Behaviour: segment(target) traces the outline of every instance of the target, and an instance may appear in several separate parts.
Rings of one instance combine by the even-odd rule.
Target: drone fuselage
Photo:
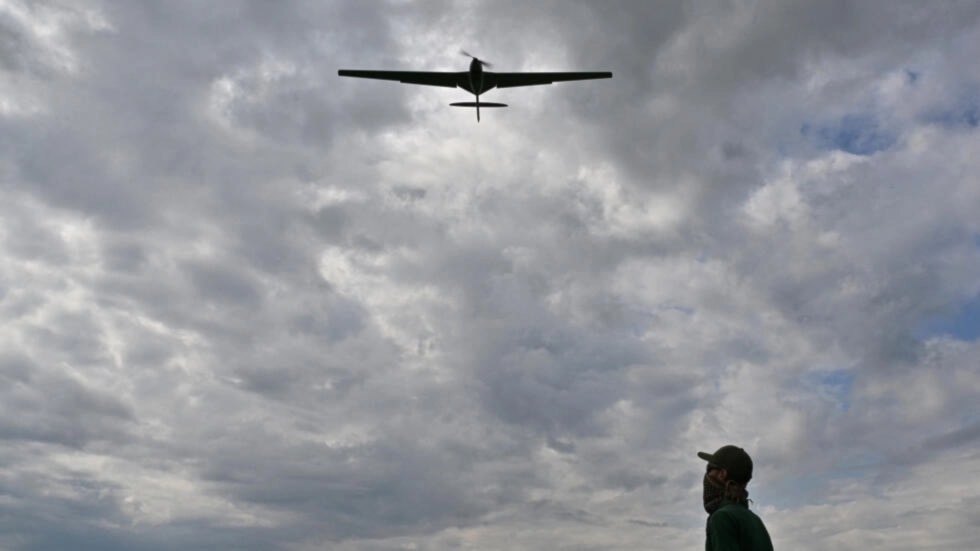
[[[468,79],[468,91],[476,95],[486,92],[493,88],[493,84],[489,82],[489,79],[484,79],[483,62],[476,58],[473,58],[469,66]],[[466,86],[460,86],[466,88]]]

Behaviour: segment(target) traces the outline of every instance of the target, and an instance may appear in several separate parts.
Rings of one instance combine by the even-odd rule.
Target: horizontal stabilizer
[[[487,102],[479,102],[479,105],[475,102],[457,102],[449,104],[452,106],[461,107],[470,107],[493,108],[507,107],[507,104]]]

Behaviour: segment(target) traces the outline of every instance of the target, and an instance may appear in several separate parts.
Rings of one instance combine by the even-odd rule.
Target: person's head
[[[746,486],[752,477],[752,463],[751,459],[744,449],[729,444],[719,449],[714,453],[698,452],[698,456],[708,463],[703,485],[704,493],[703,497],[705,510],[710,514],[719,508],[726,500],[747,505],[749,501]]]
[[[722,483],[732,482],[743,487],[752,479],[753,464],[751,458],[745,450],[733,445],[725,445],[712,454],[704,452],[698,452],[698,456],[707,462],[707,475]]]

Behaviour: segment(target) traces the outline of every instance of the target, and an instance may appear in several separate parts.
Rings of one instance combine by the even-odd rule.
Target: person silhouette
[[[698,451],[698,456],[707,462],[707,469],[703,481],[703,501],[705,510],[708,514],[706,530],[706,551],[773,551],[770,535],[761,519],[749,509],[749,503],[747,486],[752,477],[753,463],[748,453],[742,448],[732,445],[725,445],[712,454]]]

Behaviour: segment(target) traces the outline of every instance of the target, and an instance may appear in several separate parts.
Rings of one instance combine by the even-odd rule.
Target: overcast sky
[[[537,2],[498,0],[456,2],[0,1],[0,550],[330,549],[335,550],[699,550],[705,540],[699,452],[738,443],[756,460],[751,495],[779,550],[972,549],[980,535],[980,4],[974,1]],[[462,48],[494,63],[493,70],[613,71],[613,79],[491,91],[482,98],[511,105],[481,114],[447,105],[473,98],[464,91],[337,77],[337,69],[466,70]]]

